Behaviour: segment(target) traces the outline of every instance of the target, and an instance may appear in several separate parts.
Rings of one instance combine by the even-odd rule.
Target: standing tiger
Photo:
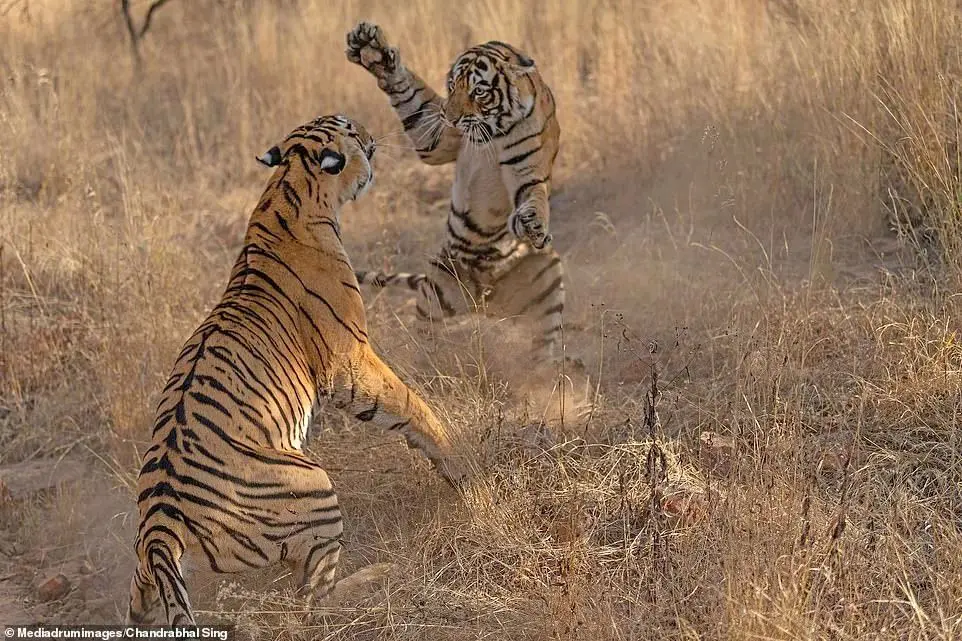
[[[445,243],[426,274],[356,272],[360,283],[383,287],[396,283],[418,293],[417,312],[424,319],[435,320],[477,307],[490,314],[527,315],[540,321],[540,334],[533,342],[543,358],[554,359],[561,334],[565,298],[562,260],[550,245],[551,236],[548,232],[551,171],[559,146],[560,129],[556,118],[554,98],[531,59],[508,44],[493,41],[470,48],[456,59],[447,76],[447,100],[443,99],[418,76],[403,65],[397,48],[389,46],[380,27],[361,21],[347,36],[347,58],[370,72],[387,95],[420,159],[431,166],[457,162]]]
[[[146,451],[138,483],[139,530],[135,546],[139,564],[132,579],[127,620],[131,623],[151,622],[162,604],[169,625],[192,625],[194,621],[182,572],[182,556],[218,572],[237,572],[286,562],[309,599],[320,598],[332,588],[343,526],[337,499],[326,471],[302,452],[315,402],[326,397],[358,418],[398,432],[427,455],[447,480],[456,484],[464,475],[453,457],[451,441],[433,411],[376,356],[368,339],[364,308],[353,269],[341,243],[339,209],[365,192],[373,181],[374,139],[360,126],[342,115],[324,116],[299,127],[258,160],[276,169],[249,222],[244,243],[221,301],[187,341],[159,401],[151,447]]]

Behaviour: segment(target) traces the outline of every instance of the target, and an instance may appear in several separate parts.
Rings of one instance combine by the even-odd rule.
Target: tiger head
[[[535,86],[529,75],[536,72],[534,61],[511,46],[497,40],[470,48],[460,55],[451,67],[447,77],[448,97],[444,104],[442,113],[445,124],[459,128],[474,144],[481,145],[487,143],[496,135],[503,135],[511,126],[530,115],[535,103]]]
[[[273,146],[256,160],[270,167],[298,164],[309,174],[317,178],[325,176],[332,185],[327,191],[335,202],[327,202],[329,206],[337,207],[364,194],[374,182],[374,174],[372,162],[376,147],[373,137],[358,123],[343,115],[338,114],[321,117],[296,128],[278,145]],[[326,184],[319,187],[325,191]]]

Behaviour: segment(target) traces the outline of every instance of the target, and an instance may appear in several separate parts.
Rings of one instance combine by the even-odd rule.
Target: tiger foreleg
[[[552,243],[552,236],[548,231],[546,217],[540,216],[535,208],[526,207],[513,212],[509,218],[508,227],[510,232],[519,239],[527,242],[540,251]]]
[[[406,68],[402,62],[398,48],[390,45],[383,30],[375,24],[360,21],[346,36],[346,55],[348,60],[365,68],[377,81],[379,87],[389,97],[392,107],[400,120],[407,136],[421,160],[428,164],[437,165],[456,161],[461,144],[461,133],[457,128],[445,125],[441,117],[443,99],[416,74]]]
[[[349,412],[362,422],[372,423],[388,430],[401,433],[410,447],[420,449],[449,483],[456,485],[466,477],[467,471],[456,455],[451,435],[421,397],[405,385],[368,345],[364,345],[353,364],[353,370],[335,400],[336,404]]]
[[[515,193],[515,208],[508,220],[508,229],[517,239],[528,242],[534,249],[541,250],[552,244],[552,237],[548,230],[549,214],[548,188],[546,182],[529,181],[520,186]]]

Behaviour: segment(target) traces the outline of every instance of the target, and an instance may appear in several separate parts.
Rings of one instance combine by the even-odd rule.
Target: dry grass
[[[309,627],[276,572],[221,585],[217,576],[191,578],[205,620],[230,619],[269,638],[372,639],[950,639],[962,637],[962,441],[960,428],[962,235],[958,98],[962,83],[959,7],[949,0],[681,0],[580,2],[547,0],[536,11],[515,0],[380,2],[173,2],[164,7],[142,43],[142,68],[133,65],[117,3],[16,0],[0,7],[0,463],[61,454],[83,457],[96,471],[88,482],[2,509],[3,530],[16,545],[0,559],[24,587],[35,571],[89,565],[72,596],[55,605],[26,602],[23,620],[119,620],[132,564],[131,484],[159,388],[181,343],[220,294],[247,218],[266,178],[252,158],[307,117],[343,110],[385,135],[399,127],[372,79],[343,59],[343,34],[360,18],[382,23],[411,66],[436,85],[458,50],[491,37],[515,43],[532,54],[558,98],[563,133],[552,226],[571,273],[568,350],[587,361],[591,410],[557,412],[558,390],[530,384],[515,355],[525,333],[492,319],[424,333],[403,296],[371,293],[371,322],[381,351],[466,435],[483,465],[477,486],[464,501],[447,493],[419,459],[385,437],[333,416],[321,417],[314,452],[330,469],[348,517],[344,574],[374,561],[395,563],[388,578],[327,608]],[[396,147],[379,159],[377,188],[345,213],[347,246],[356,264],[412,267],[438,243],[451,170],[421,167],[411,152]],[[582,380],[566,396],[585,394]]]

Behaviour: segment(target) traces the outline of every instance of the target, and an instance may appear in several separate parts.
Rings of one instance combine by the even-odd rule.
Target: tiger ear
[[[524,55],[525,54],[516,53],[517,60],[509,66],[512,72],[518,75],[523,75],[531,73],[536,70],[536,66],[534,60]]]
[[[344,169],[346,162],[344,155],[330,149],[324,148],[321,153],[320,158],[320,168],[331,175],[337,175]]]
[[[522,73],[530,73],[536,69],[535,61],[529,57],[519,53],[517,55],[518,61],[517,65]]]
[[[269,167],[274,167],[281,163],[282,157],[281,151],[278,146],[274,146],[262,155],[263,156],[256,157],[257,161]]]

